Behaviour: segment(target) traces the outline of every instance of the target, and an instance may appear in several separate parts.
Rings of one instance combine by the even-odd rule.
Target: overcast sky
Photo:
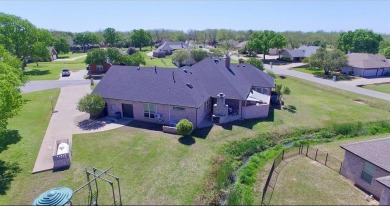
[[[201,1],[197,0],[189,1],[162,1],[140,0],[102,1],[84,0],[52,1],[46,0],[40,1],[0,0],[0,11],[9,14],[13,14],[29,20],[36,26],[41,28],[75,32],[103,30],[108,27],[112,27],[120,31],[128,31],[141,28],[146,29],[153,29],[160,28],[180,30],[216,28],[223,28],[239,30],[244,30],[305,31],[313,31],[322,30],[327,31],[354,30],[360,28],[372,30],[379,33],[390,33],[390,1],[363,1],[359,0],[355,1],[323,1],[317,0],[281,1],[277,0],[271,1],[253,0],[245,1],[221,0]]]

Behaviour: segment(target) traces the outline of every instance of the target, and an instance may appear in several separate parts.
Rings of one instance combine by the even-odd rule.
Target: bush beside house
[[[176,126],[178,133],[184,136],[187,135],[188,135],[192,132],[193,128],[193,125],[191,121],[190,123],[190,121],[186,119],[183,119],[179,121]]]

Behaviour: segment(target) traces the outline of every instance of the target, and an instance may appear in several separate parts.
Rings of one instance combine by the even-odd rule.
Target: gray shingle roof
[[[347,54],[348,58],[348,66],[349,66],[357,68],[367,68],[365,69],[372,68],[389,68],[390,66],[390,62],[384,57],[386,56],[376,54],[360,53],[349,53],[351,54]]]
[[[306,58],[304,57],[309,57],[315,53],[321,47],[317,46],[307,46],[303,45],[296,49],[290,50],[284,50],[281,54],[281,55],[289,57],[297,58],[301,57]]]
[[[376,180],[385,186],[389,188],[390,188],[390,176],[386,176],[384,177],[376,178]]]
[[[184,49],[188,49],[189,46],[185,43],[181,41],[165,41],[162,45],[158,47],[155,51],[162,51],[167,50],[172,51],[170,50]]]
[[[216,63],[214,59],[208,58],[190,67],[174,68],[148,68],[142,67],[139,69],[135,66],[112,66],[97,86],[92,93],[98,94],[105,98],[109,98],[174,105],[193,107],[200,107],[210,96],[215,96],[221,92],[225,94],[227,98],[245,100],[248,96],[252,86],[267,87],[274,87],[274,79],[270,76],[249,64],[232,64],[229,71],[225,66],[223,60]],[[186,85],[189,84],[192,88]]]
[[[390,172],[390,137],[386,138],[377,139],[359,142],[343,145],[340,147],[362,158],[383,169],[389,172]]]

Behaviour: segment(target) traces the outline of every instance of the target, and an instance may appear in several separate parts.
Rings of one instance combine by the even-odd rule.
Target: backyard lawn
[[[390,94],[390,83],[386,83],[382,84],[378,84],[366,85],[362,87],[364,88],[377,91],[380,92],[382,92]]]
[[[194,138],[182,138],[178,136],[166,134],[159,131],[147,130],[132,126],[128,126],[105,132],[77,135],[73,135],[73,150],[72,165],[70,169],[62,172],[46,172],[33,175],[30,174],[50,116],[50,104],[42,105],[42,99],[47,99],[55,93],[59,95],[57,90],[25,94],[26,106],[20,116],[13,119],[10,123],[10,128],[18,128],[22,137],[20,141],[12,145],[0,154],[1,160],[19,163],[23,169],[16,177],[9,189],[5,189],[4,194],[0,193],[0,204],[12,203],[17,204],[30,204],[37,195],[46,190],[58,186],[68,186],[74,190],[85,181],[84,167],[91,166],[103,169],[113,165],[112,174],[120,176],[123,204],[205,204],[204,200],[200,198],[203,192],[210,193],[203,190],[211,172],[214,159],[218,149],[228,141],[250,137],[255,137],[261,133],[273,132],[283,134],[302,127],[315,128],[327,126],[333,123],[342,123],[360,120],[369,121],[384,119],[389,119],[390,106],[388,102],[326,87],[289,77],[283,80],[277,79],[278,83],[288,86],[292,91],[291,95],[285,97],[285,104],[288,110],[273,110],[269,118],[261,120],[247,120],[228,125],[221,126],[195,131]],[[99,191],[101,195],[99,204],[109,203],[110,192],[106,188]],[[353,99],[359,99],[366,104],[357,103]],[[80,196],[76,195],[75,200],[80,202]]]
[[[140,53],[144,56],[146,64],[141,66],[149,67],[153,67],[155,66],[159,67],[176,68],[176,66],[172,63],[172,59],[171,56],[167,56],[163,58],[157,58],[148,56],[147,53],[149,51],[144,52],[144,51]]]
[[[271,205],[370,205],[364,198],[366,194],[353,186],[353,184],[336,172],[321,164],[306,157],[298,156],[284,167],[279,174],[273,195],[272,194]]]
[[[72,61],[62,61],[42,62],[38,62],[39,66],[37,68],[36,63],[28,63],[24,73],[28,76],[29,80],[54,80],[59,79],[62,69],[68,69],[74,71],[86,69],[86,64],[84,63],[85,57]]]
[[[64,59],[78,57],[87,55],[87,53],[74,53],[70,52],[66,54],[60,53],[62,54],[58,54],[58,59]]]

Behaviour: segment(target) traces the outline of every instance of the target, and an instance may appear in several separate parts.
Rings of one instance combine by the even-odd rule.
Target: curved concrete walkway
[[[108,124],[104,123],[97,127],[91,128],[85,125],[81,128],[77,126],[78,123],[89,118],[88,114],[78,111],[76,107],[78,100],[87,94],[91,92],[90,85],[80,85],[76,86],[70,86],[61,88],[61,92],[58,99],[55,107],[55,111],[52,115],[38,154],[32,173],[36,173],[53,169],[53,164],[52,155],[54,148],[55,140],[65,139],[69,138],[71,140],[73,134],[94,132],[114,129],[128,124],[131,120],[127,119]]]
[[[289,65],[281,66],[273,66],[273,68],[270,67],[270,65],[266,64],[263,66],[268,70],[273,71],[275,74],[280,75],[286,75],[302,79],[316,83],[328,86],[335,88],[344,90],[364,95],[384,100],[389,101],[390,101],[390,94],[388,94],[371,90],[366,89],[359,87],[348,85],[344,83],[337,81],[335,82],[331,80],[318,78],[319,77],[314,77],[313,75],[288,69],[285,67]]]

